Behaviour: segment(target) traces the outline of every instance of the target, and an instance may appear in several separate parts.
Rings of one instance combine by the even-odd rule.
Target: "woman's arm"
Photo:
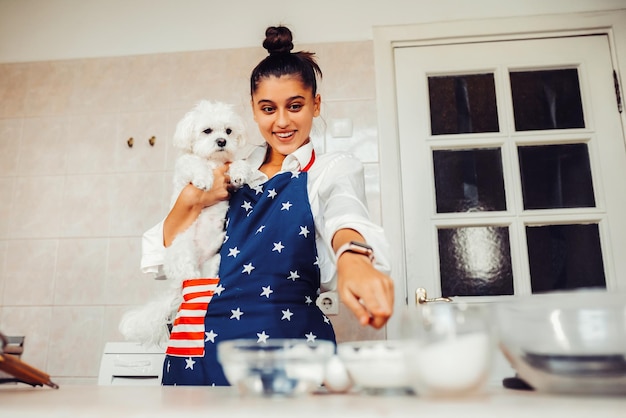
[[[229,199],[230,180],[226,172],[229,168],[228,163],[214,170],[214,179],[211,189],[205,191],[197,188],[190,184],[183,188],[172,208],[163,223],[163,243],[165,247],[169,246],[177,235],[185,230],[193,223],[204,208]]]
[[[337,260],[337,289],[341,299],[357,318],[362,325],[370,325],[378,329],[384,326],[393,313],[394,295],[394,285],[391,278],[376,269],[368,256],[361,254],[347,251],[342,253]],[[351,241],[366,243],[362,235],[352,229],[340,229],[334,235],[332,241],[333,250],[337,252],[343,245]]]

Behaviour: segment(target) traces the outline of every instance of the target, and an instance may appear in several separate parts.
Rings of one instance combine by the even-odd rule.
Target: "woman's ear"
[[[317,94],[314,99],[314,117],[316,117],[320,115],[321,105],[321,98],[320,94]]]

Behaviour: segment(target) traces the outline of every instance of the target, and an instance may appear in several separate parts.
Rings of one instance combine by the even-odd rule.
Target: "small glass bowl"
[[[218,359],[230,384],[237,387],[242,395],[283,396],[294,396],[310,393],[320,388],[325,376],[326,365],[335,352],[335,346],[333,342],[321,340],[313,342],[308,342],[304,339],[276,339],[261,343],[251,339],[227,340],[219,343],[217,349]]]

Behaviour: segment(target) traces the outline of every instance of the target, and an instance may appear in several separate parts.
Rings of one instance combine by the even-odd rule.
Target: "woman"
[[[227,228],[227,239],[222,248],[219,278],[204,317],[205,340],[202,354],[195,357],[176,352],[173,336],[164,365],[163,384],[228,385],[216,358],[215,349],[219,341],[236,338],[254,338],[261,344],[269,338],[298,338],[336,340],[331,323],[314,304],[320,287],[337,289],[341,299],[362,324],[380,328],[387,322],[393,311],[393,282],[384,272],[389,270],[386,241],[382,229],[369,220],[365,203],[362,164],[352,156],[340,153],[316,155],[309,137],[314,119],[320,114],[321,99],[317,91],[316,77],[323,75],[311,52],[293,52],[292,33],[285,27],[269,27],[263,45],[270,54],[253,69],[251,77],[251,102],[254,118],[266,143],[251,153],[247,160],[258,169],[258,178],[234,193],[230,192],[226,166],[216,170],[213,187],[206,192],[189,185],[183,190],[165,220],[144,235],[142,266],[144,271],[155,271],[162,264],[163,250],[177,235],[191,225],[203,208],[230,198]]]

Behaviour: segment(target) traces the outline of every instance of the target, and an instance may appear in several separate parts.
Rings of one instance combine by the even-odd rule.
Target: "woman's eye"
[[[304,106],[298,103],[295,103],[290,105],[290,109],[294,111],[299,111]]]
[[[204,130],[203,133],[207,134],[207,135],[212,133],[214,131],[210,128],[208,128]]]
[[[226,130],[226,134],[229,135],[232,133],[232,129],[231,128],[227,128]]]

